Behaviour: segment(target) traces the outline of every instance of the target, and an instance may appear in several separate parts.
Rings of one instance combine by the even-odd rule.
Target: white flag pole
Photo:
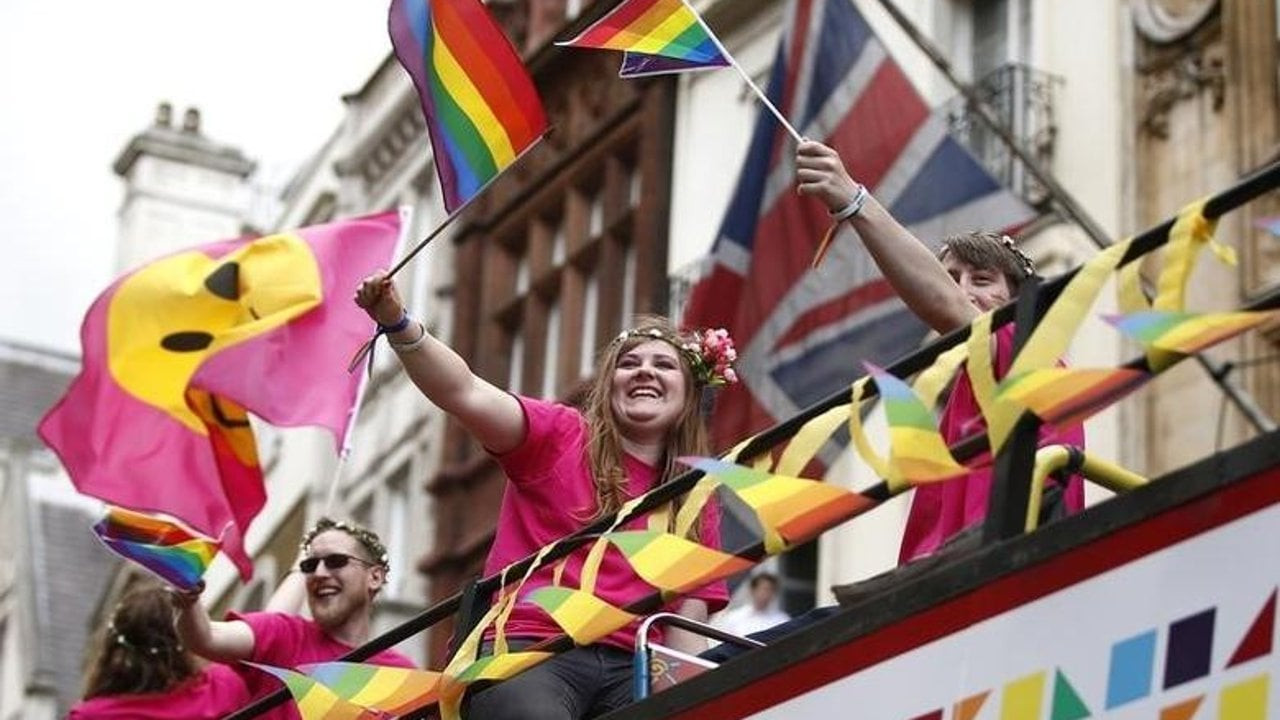
[[[689,9],[698,23],[706,32],[719,51],[738,72],[753,92],[797,143],[803,142],[803,138],[752,79],[723,45],[717,36],[701,17],[699,13],[685,0],[680,1]]]
[[[334,508],[341,479],[353,448],[353,438],[360,411],[367,388],[370,374],[365,372],[359,372],[360,379],[356,395],[348,414],[347,422],[335,467],[326,496],[323,515],[328,517]],[[392,257],[398,257],[410,236],[413,214],[413,206],[403,205],[398,208],[400,227],[400,232]]]

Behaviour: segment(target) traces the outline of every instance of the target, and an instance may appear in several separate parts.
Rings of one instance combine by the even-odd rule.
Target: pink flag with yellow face
[[[368,335],[372,323],[349,299],[360,278],[389,262],[399,234],[398,214],[391,212],[257,238],[219,242],[163,257],[122,276],[95,300],[81,325],[82,369],[63,398],[40,423],[39,435],[57,453],[80,492],[134,510],[168,513],[208,536],[222,538],[223,548],[246,578],[252,572],[242,536],[265,502],[263,478],[248,412],[279,426],[318,425],[329,429],[340,444],[360,379],[345,370],[347,356]]]

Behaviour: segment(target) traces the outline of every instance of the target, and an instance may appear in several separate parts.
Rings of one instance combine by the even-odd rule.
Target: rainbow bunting
[[[734,491],[740,500],[753,510],[766,530],[773,529],[790,545],[802,543],[857,513],[873,503],[868,498],[835,485],[805,479],[782,476],[713,458],[697,457],[683,457],[680,462],[703,471]]]
[[[1280,238],[1280,215],[1257,219],[1254,224],[1257,228],[1265,230],[1275,236]]]
[[[623,77],[729,65],[729,61],[716,40],[691,7],[682,0],[626,0],[572,40],[556,44],[568,47],[620,50],[632,54],[630,60],[624,58]],[[677,63],[649,61],[637,56],[668,59]]]
[[[515,50],[479,0],[392,0],[389,13],[389,29],[395,54],[412,78],[419,95],[432,144],[446,210],[452,215],[547,132],[545,114],[534,85]]]
[[[539,651],[520,651],[480,657],[464,669],[456,678],[458,683],[465,684],[486,680],[502,680],[513,676],[553,656],[555,653]]]
[[[1087,369],[1055,367],[1030,371],[1004,380],[999,387],[997,396],[1031,410],[1045,422],[1060,428],[1078,424],[1144,384],[1153,375],[1137,370],[1122,368]]]
[[[1189,355],[1226,340],[1264,323],[1277,316],[1276,312],[1253,312],[1247,311],[1200,314],[1174,311],[1146,310],[1120,315],[1105,315],[1104,319],[1129,337],[1146,347]]]
[[[754,563],[749,560],[706,547],[668,533],[647,530],[609,533],[606,538],[621,551],[637,574],[648,583],[662,590],[677,593],[692,591],[714,581],[747,569]]]
[[[384,713],[366,708],[343,699],[327,686],[304,674],[292,670],[255,663],[245,662],[245,664],[274,676],[282,681],[294,698],[301,720],[378,720],[385,717]]]
[[[564,587],[546,586],[536,590],[525,599],[543,610],[580,646],[588,645],[627,625],[638,617],[614,606],[589,593]]]
[[[934,415],[923,403],[912,388],[898,378],[871,363],[863,363],[877,386],[885,410],[890,438],[890,469],[910,485],[939,481],[965,474],[969,470],[955,461],[940,433]]]
[[[174,521],[109,505],[106,514],[92,527],[96,535],[109,550],[137,564],[179,589],[188,590],[196,586],[219,550],[219,542],[188,529]]]
[[[335,661],[298,666],[298,670],[333,691],[339,698],[363,707],[377,710],[397,716],[411,712],[436,701],[441,683],[441,673],[406,668],[383,666],[360,663]]]

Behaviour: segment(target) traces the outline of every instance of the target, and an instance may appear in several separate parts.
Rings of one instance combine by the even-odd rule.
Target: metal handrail
[[[696,634],[747,649],[763,648],[766,644],[751,638],[735,635],[705,623],[699,622],[671,612],[661,612],[649,616],[643,620],[639,627],[636,637],[633,670],[633,696],[635,700],[642,700],[650,694],[650,669],[649,665],[651,644],[649,634],[652,627],[657,624],[668,625],[680,628]]]

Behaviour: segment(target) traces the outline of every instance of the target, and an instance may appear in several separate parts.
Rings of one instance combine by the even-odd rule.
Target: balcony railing
[[[995,116],[1038,163],[1047,167],[1053,159],[1057,130],[1054,108],[1054,89],[1063,83],[1062,78],[1019,63],[1009,63],[998,68],[975,83],[974,90]],[[962,96],[957,96],[943,105],[950,133],[969,149],[988,171],[1005,186],[1034,207],[1043,208],[1048,199],[1048,193],[1025,169],[1003,140],[984,123]]]

